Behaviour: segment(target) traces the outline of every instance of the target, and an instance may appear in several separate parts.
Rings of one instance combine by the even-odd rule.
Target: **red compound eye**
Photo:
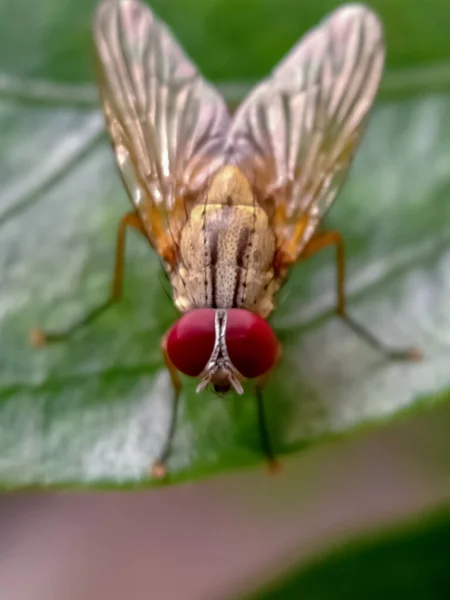
[[[170,359],[176,368],[181,372],[190,376],[198,376],[204,369],[213,351],[215,339],[215,310],[210,308],[197,309],[183,315],[172,327],[168,335],[167,342],[167,351]]]
[[[258,315],[243,309],[230,309],[227,313],[226,344],[231,361],[238,371],[246,378],[252,378],[262,375],[267,372],[274,366],[278,351],[278,342],[271,328],[265,320]]]

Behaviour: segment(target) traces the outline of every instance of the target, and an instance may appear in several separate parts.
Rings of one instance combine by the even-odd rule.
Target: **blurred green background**
[[[3,500],[2,540],[15,539],[20,552],[0,556],[0,577],[11,598],[46,598],[69,581],[85,581],[82,597],[88,598],[103,573],[92,551],[128,565],[121,580],[125,589],[135,581],[135,598],[145,593],[145,566],[158,581],[159,597],[175,597],[168,566],[183,574],[185,598],[228,596],[263,584],[280,569],[299,572],[286,587],[272,588],[265,597],[352,598],[366,585],[391,598],[406,590],[411,598],[447,598],[448,517],[450,446],[448,441],[450,372],[450,39],[448,35],[450,5],[444,0],[381,0],[371,3],[384,21],[387,44],[387,69],[379,99],[350,178],[325,225],[341,230],[347,243],[350,311],[390,344],[420,346],[426,359],[417,365],[387,364],[335,318],[333,255],[327,252],[296,268],[282,294],[272,323],[285,346],[284,361],[266,389],[272,436],[279,455],[290,455],[282,481],[268,479],[262,464],[252,394],[224,402],[211,395],[196,396],[193,383],[187,380],[171,464],[172,484],[247,469],[214,482],[197,483],[119,500],[109,494],[91,501],[77,496],[12,496]],[[159,338],[176,316],[164,292],[157,260],[139,239],[130,238],[124,301],[68,344],[37,352],[27,347],[26,336],[31,325],[63,325],[105,297],[111,274],[115,228],[128,202],[119,182],[96,103],[91,64],[90,20],[96,4],[85,0],[0,0],[0,177],[0,485],[3,489],[44,488],[129,488],[153,486],[147,468],[159,448],[166,428],[168,383],[159,352]],[[152,4],[206,75],[233,99],[271,69],[294,42],[338,3],[322,0],[194,0],[159,1]],[[41,573],[46,573],[56,556],[64,558],[66,580],[46,579],[46,586],[37,588],[28,565],[29,591],[18,596],[13,567],[34,564],[33,539],[43,546]],[[346,539],[380,529],[379,536],[310,564],[306,559]],[[171,564],[167,557],[190,539],[203,540],[202,552],[181,554]],[[413,521],[383,540],[384,527],[414,517]],[[118,575],[110,578],[110,597],[120,597]],[[124,554],[138,545],[133,556],[139,567],[134,573]],[[50,506],[57,511],[53,526],[45,531]],[[19,535],[17,525],[26,515],[30,528]],[[148,524],[138,543],[133,540],[143,519]],[[214,576],[207,581],[200,557]],[[437,515],[421,522],[421,513]],[[370,585],[375,570],[378,587]],[[117,519],[129,528],[116,529]]]
[[[208,77],[214,80],[254,80],[263,77],[298,39],[298,37],[341,3],[330,0],[305,1],[283,0],[191,0],[188,5],[182,0],[157,0],[150,4],[155,12],[169,24],[182,44]],[[0,70],[22,76],[41,76],[55,81],[84,82],[92,79],[92,67],[90,57],[90,21],[96,3],[91,0],[70,1],[45,0],[39,3],[3,0],[0,9],[1,22],[4,23],[0,45]],[[413,4],[407,0],[375,0],[367,4],[378,12],[384,23],[389,51],[387,60],[388,68],[406,67],[439,63],[450,58],[447,22],[449,8],[445,0],[419,0]]]

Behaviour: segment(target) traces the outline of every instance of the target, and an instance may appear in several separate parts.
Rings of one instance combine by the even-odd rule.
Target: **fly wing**
[[[142,222],[151,243],[163,258],[170,263],[179,234],[192,204],[222,161],[223,144],[229,122],[226,105],[216,90],[204,80],[176,42],[166,26],[155,18],[149,8],[135,0],[102,0],[95,15],[93,35],[97,61],[99,89],[107,126],[123,181]]]
[[[280,246],[290,244],[294,261],[308,242],[323,215],[342,186],[361,135],[365,119],[374,101],[383,70],[384,48],[381,24],[375,14],[366,7],[354,4],[339,8],[302,39],[274,70],[270,76],[253,90],[238,110],[231,124],[226,143],[227,160],[237,163],[252,180],[260,202],[270,216]]]

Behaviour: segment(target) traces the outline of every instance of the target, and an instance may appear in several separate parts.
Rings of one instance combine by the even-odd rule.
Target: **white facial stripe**
[[[243,377],[234,366],[230,359],[227,348],[226,343],[227,310],[221,309],[215,310],[215,340],[213,350],[209,360],[201,376],[201,380],[196,390],[198,392],[204,389],[213,379],[216,374],[220,371],[224,372],[225,376],[228,378],[229,382],[238,394],[243,394],[243,389],[240,381]]]

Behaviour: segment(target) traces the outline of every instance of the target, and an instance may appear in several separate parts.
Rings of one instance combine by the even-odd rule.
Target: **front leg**
[[[176,423],[179,401],[181,390],[181,382],[180,375],[168,356],[167,349],[167,332],[161,340],[161,349],[166,367],[170,375],[172,384],[173,392],[171,396],[171,410],[168,430],[161,450],[157,458],[152,465],[151,473],[154,478],[163,479],[167,474],[167,468],[166,463],[170,453],[172,443],[176,428]]]
[[[273,450],[269,432],[265,410],[263,394],[263,388],[268,378],[280,360],[282,353],[282,346],[279,342],[277,357],[273,367],[268,373],[262,376],[257,380],[255,388],[258,424],[261,446],[267,461],[269,471],[273,474],[281,471],[281,464],[277,459]]]

